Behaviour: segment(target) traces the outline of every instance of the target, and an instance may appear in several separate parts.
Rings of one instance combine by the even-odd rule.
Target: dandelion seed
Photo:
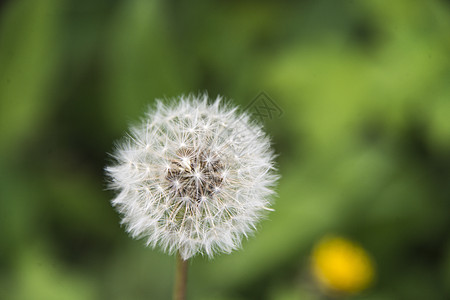
[[[122,216],[127,232],[133,237],[146,239],[146,244],[152,247],[159,246],[169,253],[179,252],[184,261],[197,254],[203,254],[211,257],[217,253],[228,253],[238,248],[243,237],[247,237],[253,230],[264,212],[270,210],[273,188],[278,178],[274,165],[274,156],[269,139],[262,131],[260,126],[252,122],[247,114],[238,114],[236,109],[223,103],[220,97],[210,104],[206,95],[199,97],[190,96],[178,98],[176,103],[168,105],[158,102],[156,108],[148,112],[144,121],[131,129],[131,134],[120,143],[114,153],[115,164],[105,169],[110,178],[110,187],[118,192],[112,204]]]

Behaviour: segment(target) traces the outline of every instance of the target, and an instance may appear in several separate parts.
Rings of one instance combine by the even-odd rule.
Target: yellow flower
[[[372,261],[368,254],[363,248],[351,241],[341,237],[324,237],[315,247],[312,254],[312,264],[313,274],[321,284],[330,290],[347,293],[356,293],[366,288],[374,280],[374,266]]]

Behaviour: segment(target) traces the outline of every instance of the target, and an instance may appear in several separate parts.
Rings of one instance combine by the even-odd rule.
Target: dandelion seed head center
[[[188,198],[191,202],[198,203],[205,202],[219,192],[223,182],[223,176],[224,168],[219,158],[208,150],[204,149],[200,149],[181,147],[176,152],[174,157],[170,161],[170,168],[167,169],[165,179],[167,180],[170,192],[173,195],[184,199]]]

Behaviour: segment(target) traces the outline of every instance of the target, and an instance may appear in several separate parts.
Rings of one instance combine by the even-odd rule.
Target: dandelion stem
[[[175,281],[173,297],[174,300],[185,300],[186,298],[186,291],[187,277],[188,265],[188,261],[183,259],[179,253],[177,253],[176,272],[175,277]]]

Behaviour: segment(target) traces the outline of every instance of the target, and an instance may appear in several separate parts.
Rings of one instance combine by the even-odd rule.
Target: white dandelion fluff
[[[205,95],[198,97],[190,96],[180,97],[168,106],[158,101],[155,109],[150,110],[141,124],[132,128],[130,134],[118,144],[114,154],[115,164],[105,169],[110,178],[110,187],[118,192],[112,204],[123,217],[122,222],[131,236],[137,238],[145,238],[148,246],[154,247],[159,246],[169,253],[179,252],[182,258],[186,260],[199,253],[212,257],[215,253],[228,253],[240,246],[242,238],[252,232],[265,210],[270,210],[271,197],[274,193],[273,188],[278,178],[274,166],[274,156],[269,139],[258,124],[252,122],[247,113],[238,113],[237,109],[225,104],[219,96],[213,103],[208,103],[209,98]]]

